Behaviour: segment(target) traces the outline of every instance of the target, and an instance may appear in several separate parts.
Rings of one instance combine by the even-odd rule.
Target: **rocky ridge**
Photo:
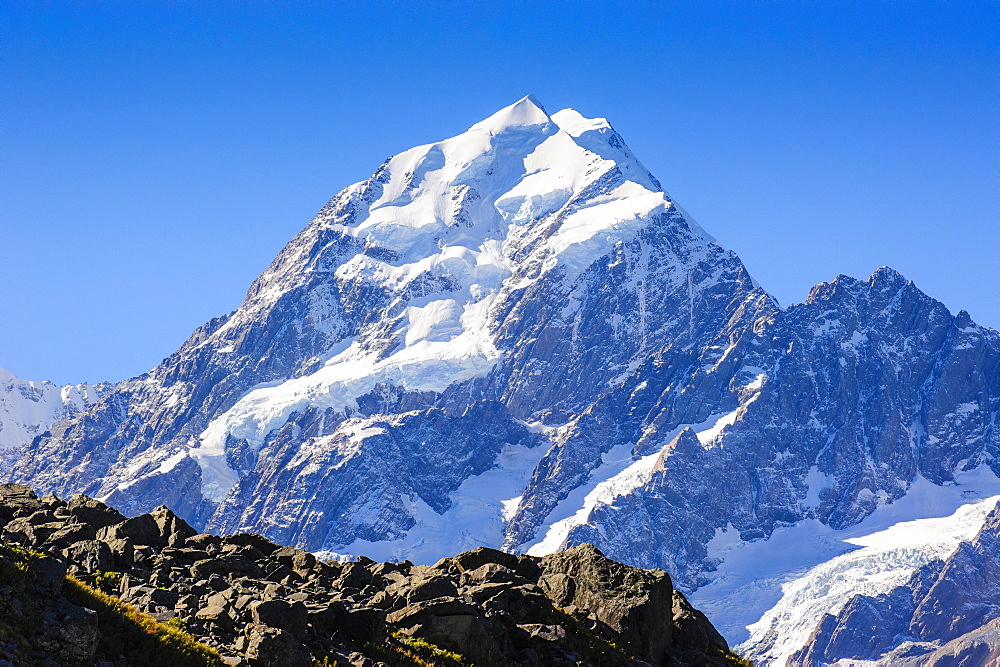
[[[166,507],[130,519],[96,500],[78,494],[66,502],[50,495],[39,499],[27,486],[0,484],[0,550],[29,549],[36,555],[27,571],[52,598],[39,615],[59,622],[22,623],[20,636],[0,637],[0,649],[14,665],[43,658],[68,664],[121,657],[96,654],[101,629],[93,611],[75,606],[58,596],[58,581],[67,572],[83,584],[102,589],[160,621],[171,621],[223,655],[227,664],[310,665],[323,660],[336,664],[615,665],[722,665],[739,663],[709,621],[674,590],[665,571],[635,569],[606,558],[590,544],[547,557],[518,556],[486,548],[469,551],[428,566],[360,560],[343,563],[318,561],[312,554],[247,533],[225,536],[199,534]],[[1,582],[5,619],[17,619],[26,608],[8,582]]]

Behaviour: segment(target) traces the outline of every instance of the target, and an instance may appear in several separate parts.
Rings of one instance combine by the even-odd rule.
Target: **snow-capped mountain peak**
[[[202,467],[206,498],[222,501],[240,475],[225,462],[225,444],[230,437],[242,440],[258,451],[267,435],[304,406],[342,411],[356,406],[356,400],[382,383],[415,392],[442,392],[449,386],[488,374],[502,356],[493,337],[497,322],[493,307],[503,291],[522,290],[551,271],[558,271],[562,280],[571,280],[620,243],[629,241],[673,205],[604,119],[587,120],[574,110],[562,110],[551,119],[530,95],[453,138],[409,150],[392,158],[370,179],[347,190],[369,206],[349,208],[351,215],[317,219],[314,225],[357,249],[332,272],[338,284],[363,286],[392,295],[393,315],[335,343],[321,368],[277,385],[257,388],[209,424],[190,454]],[[301,257],[291,257],[301,271]],[[604,155],[589,149],[599,144]],[[561,118],[568,130],[552,120]]]
[[[587,542],[632,565],[665,568],[689,592],[725,573],[718,538],[752,544],[809,521],[838,532],[905,498],[918,479],[941,486],[985,465],[1000,473],[1000,337],[957,316],[888,268],[863,281],[843,276],[814,288],[804,303],[783,309],[753,281],[737,256],[719,245],[673,202],[607,121],[566,109],[550,115],[530,96],[449,139],[412,148],[387,160],[371,177],[339,192],[258,277],[238,310],[210,321],[153,371],[118,385],[109,397],[36,442],[12,471],[16,478],[59,493],[84,491],[134,515],[165,503],[199,528],[229,532],[252,530],[309,550],[428,562],[480,544],[539,553]]]

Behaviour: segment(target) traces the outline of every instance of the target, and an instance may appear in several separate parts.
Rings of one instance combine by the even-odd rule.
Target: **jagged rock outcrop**
[[[35,633],[25,628],[0,639],[0,649],[12,656],[72,663],[94,660],[102,627],[92,610],[71,603],[59,595],[64,573],[104,590],[162,622],[171,619],[204,643],[219,650],[230,664],[273,665],[310,665],[325,659],[335,664],[369,665],[375,659],[406,665],[423,650],[432,664],[448,664],[446,650],[475,665],[724,665],[738,662],[709,621],[675,592],[665,571],[638,569],[610,560],[592,545],[582,545],[543,559],[481,548],[446,558],[431,566],[370,561],[324,562],[309,553],[247,533],[225,536],[198,534],[165,506],[130,519],[92,499],[76,495],[68,504],[51,495],[41,500],[25,486],[0,484],[0,537],[5,550],[14,545],[46,557],[28,561],[47,587],[41,625]],[[56,536],[68,529],[97,538],[68,542]],[[20,612],[9,595],[6,612],[17,618]]]

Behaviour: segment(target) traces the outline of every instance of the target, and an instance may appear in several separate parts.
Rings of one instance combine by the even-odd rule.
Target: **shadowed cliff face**
[[[777,528],[811,518],[839,529],[904,496],[916,478],[948,484],[958,472],[988,465],[1000,473],[1000,337],[962,312],[956,316],[891,269],[880,269],[865,281],[842,276],[814,288],[804,303],[781,309],[751,278],[737,256],[719,245],[673,202],[607,123],[569,110],[550,115],[528,97],[451,139],[415,148],[388,159],[372,176],[335,196],[252,285],[240,309],[206,324],[149,374],[121,383],[95,406],[53,427],[18,461],[12,477],[58,493],[87,492],[128,513],[143,513],[165,502],[200,531],[252,531],[307,550],[429,562],[481,544],[540,556],[586,542],[629,565],[668,569],[685,591],[701,586],[719,563],[707,546],[720,530],[733,529],[744,541],[765,538]]]

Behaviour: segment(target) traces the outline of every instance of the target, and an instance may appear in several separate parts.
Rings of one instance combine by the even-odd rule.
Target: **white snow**
[[[735,530],[719,531],[709,546],[709,556],[724,560],[710,583],[688,596],[694,605],[708,615],[723,635],[742,653],[761,664],[783,664],[786,658],[803,646],[824,613],[837,613],[853,594],[880,594],[906,582],[915,570],[934,559],[947,557],[961,541],[971,539],[982,526],[984,517],[1000,499],[1000,480],[986,466],[958,474],[954,485],[940,486],[918,477],[905,496],[891,505],[883,505],[858,525],[838,531],[812,519],[775,530],[769,539],[742,543]],[[810,495],[813,482],[824,484],[818,471],[810,479]]]
[[[0,476],[4,473],[33,438],[43,433],[60,420],[81,411],[98,400],[106,392],[106,388],[87,384],[59,386],[47,381],[24,381],[6,369],[0,369]]]
[[[814,509],[820,506],[820,492],[831,485],[835,479],[835,477],[819,471],[818,467],[814,465],[810,469],[806,477],[806,482],[808,486],[808,490],[804,505],[806,507]]]
[[[518,502],[536,464],[547,449],[543,444],[530,449],[522,445],[505,445],[498,457],[496,466],[479,475],[470,477],[451,495],[452,505],[444,514],[438,514],[420,498],[405,499],[409,510],[416,520],[416,525],[402,538],[377,542],[359,540],[333,551],[321,552],[324,557],[338,557],[364,555],[380,561],[407,559],[415,563],[433,563],[441,558],[481,546],[499,547],[502,542],[505,525],[511,514],[511,504]]]
[[[543,272],[561,269],[570,279],[652,222],[653,217],[674,205],[604,119],[587,119],[569,109],[550,117],[530,95],[453,138],[401,152],[387,162],[381,195],[347,225],[318,219],[315,223],[395,254],[390,262],[360,253],[337,267],[334,275],[343,283],[369,285],[405,298],[400,319],[382,325],[396,328],[361,331],[326,356],[326,364],[314,373],[248,392],[227,412],[214,418],[190,453],[203,469],[203,496],[219,503],[240,476],[225,461],[225,444],[231,435],[259,449],[268,433],[284,424],[291,414],[311,406],[345,411],[379,383],[414,391],[442,392],[448,386],[490,373],[502,355],[493,342],[491,308],[502,290],[526,287]],[[272,302],[292,286],[306,259],[293,248],[284,262],[263,273],[259,301]],[[442,291],[416,296],[401,296],[414,280],[436,277]],[[581,199],[582,191],[606,176],[608,185]],[[382,342],[389,338],[400,343],[387,351]],[[238,312],[230,323],[252,315]],[[703,231],[692,223],[692,230],[700,239]]]
[[[588,523],[594,510],[600,506],[610,505],[618,498],[628,494],[644,485],[648,481],[662,450],[639,458],[634,458],[632,444],[623,444],[614,447],[602,455],[602,464],[592,471],[587,481],[577,487],[551,511],[538,531],[539,539],[526,543],[522,548],[530,555],[540,556],[559,551],[565,544],[570,532],[575,528]],[[735,422],[741,410],[759,395],[755,393],[738,409],[722,415],[714,415],[702,423],[681,425],[664,438],[664,449],[684,428],[691,428],[703,446],[707,446],[727,426]],[[754,383],[747,387],[758,390],[764,379],[759,377]]]

